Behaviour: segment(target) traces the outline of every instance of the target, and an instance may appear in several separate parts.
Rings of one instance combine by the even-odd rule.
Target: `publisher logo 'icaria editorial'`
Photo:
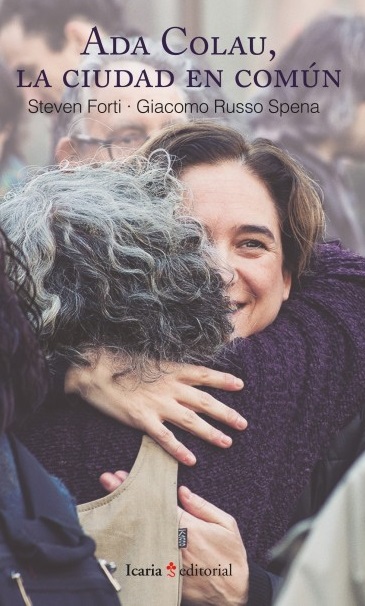
[[[212,568],[209,567],[205,568],[193,563],[188,566],[182,567],[179,569],[173,561],[171,561],[164,567],[159,567],[152,564],[148,567],[143,567],[130,563],[125,565],[125,576],[152,577],[158,577],[167,576],[172,578],[179,575],[182,576],[232,576],[232,565],[231,563],[224,565],[218,564]]]

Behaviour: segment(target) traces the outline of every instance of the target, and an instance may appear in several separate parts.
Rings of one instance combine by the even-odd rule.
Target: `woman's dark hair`
[[[13,77],[5,65],[0,60],[0,80],[1,84],[0,91],[0,132],[7,128],[10,130],[0,160],[0,167],[5,164],[10,155],[15,155],[20,156],[18,148],[18,127],[23,107],[23,101],[21,95],[17,89]]]
[[[47,382],[46,377],[45,364],[37,342],[37,334],[40,329],[40,317],[34,302],[35,293],[32,281],[17,248],[9,241],[0,229],[0,427],[1,431],[8,427],[14,420],[23,417],[42,401],[45,395]],[[13,281],[20,265],[23,271],[23,278],[21,282]]]
[[[150,157],[152,153],[157,160],[161,157],[159,151],[167,152],[172,157],[172,168],[178,178],[189,168],[204,165],[216,165],[226,162],[237,161],[264,184],[272,197],[279,217],[285,266],[296,278],[308,268],[314,245],[322,236],[324,216],[321,202],[310,179],[301,167],[285,152],[266,139],[259,139],[249,142],[238,132],[231,128],[208,121],[199,121],[185,125],[169,127],[145,144],[138,152]]]

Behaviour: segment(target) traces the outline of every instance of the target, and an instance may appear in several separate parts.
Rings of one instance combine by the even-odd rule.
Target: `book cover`
[[[275,3],[234,0],[169,0],[129,0],[53,2],[3,0],[0,6],[0,31],[1,77],[0,106],[1,194],[5,195],[25,179],[29,167],[59,164],[68,170],[80,163],[100,163],[124,160],[169,126],[179,128],[205,119],[236,130],[249,142],[259,138],[267,139],[286,152],[308,172],[326,214],[326,239],[339,240],[351,251],[365,255],[363,200],[365,145],[365,6],[364,2],[311,2],[300,8],[287,0]],[[136,592],[153,591],[155,595],[143,598],[145,604],[179,603],[182,595],[188,604],[219,604],[218,593],[223,592],[227,604],[234,593],[243,603],[248,594],[244,549],[266,570],[266,551],[285,533],[294,504],[286,502],[271,484],[265,452],[258,448],[249,460],[255,468],[250,489],[271,502],[266,512],[256,513],[256,498],[246,495],[247,507],[239,485],[241,466],[235,461],[229,479],[218,480],[215,489],[208,485],[222,452],[210,445],[199,447],[177,429],[178,439],[198,454],[197,481],[192,480],[193,489],[215,505],[200,519],[193,499],[190,514],[197,522],[188,522],[179,529],[179,543],[169,552],[166,530],[165,555],[158,557],[153,539],[148,556],[134,550],[133,561],[124,558],[116,579],[130,588],[126,603],[137,604]],[[248,384],[248,395],[227,396],[218,378],[196,383],[213,388],[212,394],[248,418],[248,449],[256,428],[246,404],[256,392],[264,403],[275,401],[275,378],[280,377],[276,400],[296,400],[295,385],[312,377],[313,367],[319,367],[312,399],[323,397],[320,375],[332,386],[335,366],[320,358],[326,350],[316,331],[327,329],[324,313],[303,328],[306,339],[293,346],[292,357],[309,370],[307,378],[297,374],[276,342],[284,343],[284,330],[292,339],[291,300],[300,297],[295,270],[287,265],[281,241],[286,229],[281,215],[249,221],[237,205],[231,209],[229,196],[246,195],[258,206],[276,195],[256,166],[250,187],[238,181],[233,190],[227,172],[225,205],[213,196],[223,184],[212,171],[206,178],[207,203],[203,211],[193,196],[191,205],[225,254],[228,265],[235,254],[243,264],[273,250],[277,229],[281,257],[273,253],[274,263],[249,274],[238,265],[234,300],[231,296],[237,337],[249,337],[248,356],[260,366],[267,355],[272,375],[271,380],[249,372],[249,360],[239,369],[237,359],[227,370]],[[318,433],[315,453],[297,467],[300,487],[288,492],[288,497],[299,496],[320,453],[320,440],[327,441],[335,431],[328,428]],[[327,293],[327,276],[340,283],[346,270],[335,253],[314,271],[325,272],[323,293]],[[263,420],[267,452],[278,449],[282,436],[286,446],[283,468],[295,448],[288,433],[273,436]],[[351,320],[328,299],[329,333],[335,316],[349,339]],[[149,518],[142,532],[162,535],[163,520],[155,511],[157,523]],[[178,175],[193,192],[202,187],[187,167]],[[244,440],[232,422],[226,445]],[[260,570],[257,583],[271,594],[270,578]],[[283,328],[265,345],[265,329],[276,330],[282,320]],[[308,300],[313,296],[313,305],[319,305],[320,295],[309,282]],[[341,376],[347,388],[362,390],[343,371]],[[321,342],[311,362],[309,336]],[[165,414],[172,430],[189,426]],[[341,416],[342,425],[356,411],[355,401]],[[283,489],[296,484],[296,477],[289,478],[295,463],[283,482]],[[188,562],[184,553],[190,540],[195,560]],[[351,257],[351,268],[357,280],[362,270]],[[205,530],[204,523],[222,527],[222,534]],[[81,517],[94,516],[95,508],[82,507]],[[218,412],[214,423],[223,433],[227,431]],[[236,517],[240,534],[224,510],[227,502],[228,514]],[[235,239],[230,235],[242,221],[243,228]],[[190,376],[180,381],[196,391]],[[361,345],[355,346],[353,356],[361,360]],[[247,330],[248,309],[252,302],[253,313]],[[265,187],[256,190],[258,174]],[[190,475],[184,471],[181,475],[188,485]],[[85,527],[95,531],[93,518]],[[358,321],[359,310],[355,307],[351,312]],[[337,403],[339,392],[327,399]],[[193,433],[200,434],[195,417]],[[269,525],[268,518],[274,510],[276,516]],[[344,361],[352,357],[341,349]],[[191,593],[184,597],[184,582]],[[309,356],[300,358],[301,347]],[[206,425],[200,435],[209,436]],[[260,383],[252,389],[250,380]]]

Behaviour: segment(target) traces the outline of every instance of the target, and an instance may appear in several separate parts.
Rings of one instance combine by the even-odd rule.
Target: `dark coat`
[[[26,513],[23,519],[16,516],[12,510],[5,507],[0,510],[0,606],[24,606],[27,602],[27,596],[38,606],[109,606],[116,606],[120,603],[114,589],[101,570],[94,556],[95,544],[82,530],[77,518],[75,509],[67,494],[62,491],[25,447],[14,438],[9,438],[17,470]]]

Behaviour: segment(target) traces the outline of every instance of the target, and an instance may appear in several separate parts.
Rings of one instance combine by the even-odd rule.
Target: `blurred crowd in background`
[[[363,207],[365,144],[365,0],[311,0],[300,6],[289,1],[196,0],[68,0],[60,3],[55,0],[0,0],[0,144],[1,164],[0,191],[2,195],[27,173],[27,166],[43,166],[66,160],[86,160],[124,155],[137,147],[166,124],[194,119],[192,114],[140,114],[135,108],[138,99],[157,102],[193,100],[207,103],[217,97],[233,103],[252,101],[265,103],[266,111],[259,113],[227,113],[196,115],[227,122],[251,137],[267,137],[286,149],[304,165],[321,189],[327,216],[327,238],[340,238],[347,247],[365,255],[365,221]],[[229,56],[171,56],[161,50],[161,34],[171,26],[186,27],[187,41],[195,36],[218,36],[222,45],[231,46],[237,35],[244,40],[248,36],[267,37],[269,48],[275,50],[276,60],[268,65],[268,54],[261,57],[233,55]],[[62,75],[66,69],[126,69],[138,75],[143,68],[152,76],[155,69],[171,70],[175,75],[175,85],[163,88],[130,87],[126,88],[63,88]],[[234,75],[240,69],[280,68],[287,74],[292,69],[308,69],[314,62],[318,69],[341,70],[341,87],[332,89],[319,87],[241,88],[235,86]],[[151,50],[148,56],[127,54],[123,57],[104,55],[80,57],[94,24],[103,35],[143,36]],[[29,98],[59,103],[63,101],[82,102],[83,109],[91,97],[105,103],[120,102],[131,107],[127,117],[124,112],[99,113],[96,109],[85,115],[62,113],[29,113]],[[190,67],[224,71],[223,87],[188,90],[183,76]],[[267,112],[267,101],[272,98],[284,103],[319,103],[320,113],[288,113],[283,117]],[[35,80],[43,68],[53,87],[17,88],[18,69],[23,69],[24,81]]]

